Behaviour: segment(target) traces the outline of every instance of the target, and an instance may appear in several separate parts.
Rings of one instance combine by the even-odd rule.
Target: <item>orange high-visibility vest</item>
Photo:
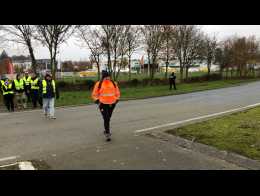
[[[114,87],[114,85],[112,81],[108,80],[103,80],[102,84],[99,89],[99,85],[100,81],[96,82],[96,83],[93,90],[92,94],[92,98],[95,100],[93,101],[100,100],[98,101],[104,104],[112,104],[116,102],[120,97],[120,91],[116,83]]]

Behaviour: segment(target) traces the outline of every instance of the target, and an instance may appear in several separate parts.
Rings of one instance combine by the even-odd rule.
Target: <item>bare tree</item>
[[[217,41],[216,36],[211,37],[207,36],[205,36],[204,43],[204,52],[205,58],[207,62],[208,76],[210,75],[211,69],[211,65],[214,60],[217,46]]]
[[[188,71],[194,62],[202,58],[202,51],[203,45],[202,38],[202,34],[199,28],[195,25],[176,25],[173,35],[173,46],[176,54],[179,61],[180,67],[180,79],[182,82],[183,78],[183,73],[184,67],[186,70],[186,80],[188,77]]]
[[[141,32],[138,30],[140,29],[135,26],[130,26],[126,36],[127,48],[128,63],[129,75],[129,81],[131,78],[131,59],[133,54],[139,46],[140,45],[139,40],[139,36],[140,36],[139,32]]]
[[[118,80],[119,75],[122,67],[126,68],[125,67],[126,60],[125,56],[127,55],[128,51],[128,47],[127,36],[130,29],[130,26],[124,26],[123,29],[123,31],[121,32],[119,44],[118,48],[118,52],[119,58],[120,58],[118,63],[117,66],[118,69],[115,77],[115,80]]]
[[[6,33],[5,39],[8,41],[10,41],[21,44],[27,47],[28,51],[29,52],[32,64],[32,68],[35,73],[37,69],[37,65],[34,53],[33,44],[32,44],[35,31],[35,26],[31,25],[5,25],[7,26],[2,26],[2,28],[4,31],[8,33],[7,35]]]
[[[150,78],[153,79],[154,77],[155,67],[157,63],[159,53],[162,47],[163,37],[163,30],[162,25],[145,25],[141,27],[141,30],[144,36],[144,42],[146,50],[148,57],[148,74],[150,74]],[[151,71],[150,69],[151,67]]]
[[[56,58],[58,51],[58,47],[63,43],[71,36],[74,31],[75,26],[73,25],[38,25],[36,26],[37,30],[38,34],[37,34],[36,38],[41,41],[44,46],[47,46],[49,51],[50,55],[51,64],[53,77],[56,78],[57,64]]]
[[[165,60],[166,67],[165,78],[169,77],[168,76],[168,73],[169,61],[173,59],[175,55],[173,50],[172,43],[171,43],[175,25],[163,25],[163,38],[162,55],[161,54],[162,58],[163,59]]]
[[[103,54],[104,50],[102,46],[102,39],[99,38],[101,38],[100,33],[97,28],[85,25],[84,25],[77,27],[77,37],[79,37],[81,41],[85,42],[84,43],[89,49],[91,53],[90,60],[91,58],[91,61],[96,63],[98,70],[98,81],[100,78],[100,63],[101,55]]]
[[[102,48],[103,46],[105,53],[106,51],[107,61],[107,65],[109,73],[112,74],[113,70],[112,69],[111,57],[112,49],[112,42],[111,44],[112,37],[114,33],[114,27],[111,26],[113,25],[101,25],[100,27],[101,31],[101,35],[100,39],[102,40]]]
[[[102,47],[103,45],[105,52],[106,50],[106,54],[108,61],[108,67],[109,71],[113,76],[114,80],[116,80],[118,74],[116,74],[116,69],[119,68],[118,58],[123,55],[124,56],[126,52],[125,47],[126,49],[126,36],[129,28],[125,25],[101,25],[102,35],[101,33],[102,43]],[[111,57],[113,57],[113,62],[112,64]]]

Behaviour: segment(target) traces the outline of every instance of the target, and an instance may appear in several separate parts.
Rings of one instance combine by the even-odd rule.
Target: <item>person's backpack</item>
[[[99,83],[98,89],[102,89],[101,88],[103,81],[102,79]],[[114,81],[112,80],[110,80],[113,84],[116,89],[116,85]]]

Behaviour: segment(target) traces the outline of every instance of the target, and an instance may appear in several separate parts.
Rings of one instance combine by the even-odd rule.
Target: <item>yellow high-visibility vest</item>
[[[38,81],[40,79],[36,78],[35,80],[31,79],[31,89],[34,90],[39,90]]]
[[[28,86],[29,86],[31,82],[31,76],[27,76],[29,77],[26,79],[25,75],[23,79],[27,87]]]
[[[47,93],[47,81],[46,80],[42,80],[42,93],[45,94]],[[56,87],[55,82],[56,81],[52,80],[52,84],[54,93],[56,92]]]
[[[12,83],[11,83],[7,85],[6,86],[4,82],[2,82],[2,87],[3,95],[11,94],[15,94],[14,93],[12,89]],[[7,89],[7,91],[4,91],[3,88]]]
[[[14,81],[15,85],[15,89],[18,90],[23,90],[24,88],[24,81],[25,80],[21,79],[18,81],[16,78]]]

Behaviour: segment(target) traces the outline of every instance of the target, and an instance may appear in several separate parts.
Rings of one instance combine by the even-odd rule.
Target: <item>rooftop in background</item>
[[[0,56],[0,60],[2,60],[6,58],[10,58],[6,52],[4,49]]]

